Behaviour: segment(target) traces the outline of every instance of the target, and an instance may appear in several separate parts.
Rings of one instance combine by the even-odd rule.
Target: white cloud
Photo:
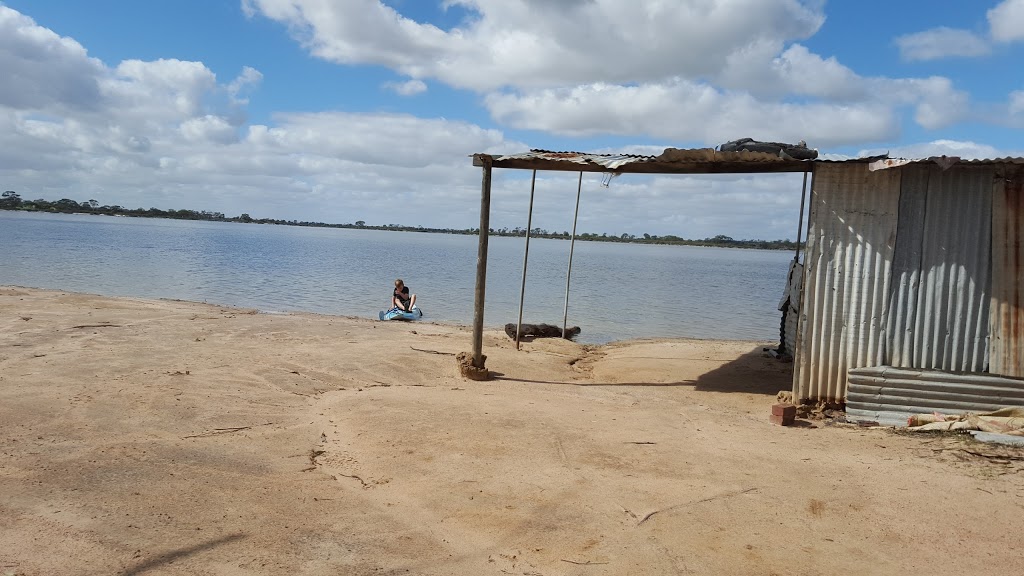
[[[0,105],[24,109],[38,109],[81,110],[94,108],[100,99],[99,76],[103,70],[102,63],[88,56],[86,50],[74,40],[61,37],[49,30],[38,26],[29,18],[0,4],[0,68],[4,73],[4,79],[0,84]],[[46,54],[45,59],[41,60],[40,54]]]
[[[404,82],[390,82],[385,84],[385,87],[394,91],[398,94],[404,96],[413,96],[427,91],[427,85],[421,80],[414,79]]]
[[[518,94],[509,93],[489,95],[485,102],[495,119],[521,129],[544,129],[571,136],[589,136],[599,134],[634,136],[646,135],[680,141],[698,140],[710,145],[745,136],[763,140],[790,141],[805,140],[813,146],[830,146],[891,138],[896,124],[891,111],[882,105],[847,105],[768,103],[758,101],[748,94],[723,92],[708,85],[678,79],[669,82],[632,87],[597,84],[562,90],[550,89]]]
[[[447,3],[471,9],[476,15],[461,26],[447,31],[409,19],[378,0],[244,0],[248,10],[286,24],[297,39],[318,57],[343,64],[379,64],[416,78],[434,77],[455,87],[484,91],[510,86],[526,88],[602,81],[624,83],[651,81],[674,75],[698,76],[716,73],[732,54],[752,44],[775,44],[806,38],[817,32],[825,18],[817,2],[805,3],[795,0],[681,0],[674,2],[649,2],[638,6],[631,0],[582,0],[543,2],[536,0],[451,0]]]
[[[1011,115],[1018,116],[1016,115],[1024,116],[1024,91],[1015,91],[1010,94],[1009,101],[1009,111]]]
[[[180,129],[183,137],[189,142],[194,143],[207,142],[225,144],[233,143],[236,139],[235,127],[231,126],[225,119],[210,115],[199,118],[191,118],[182,122]]]
[[[889,139],[899,132],[901,108],[912,107],[916,123],[930,130],[964,120],[970,97],[945,78],[873,78],[861,76],[834,58],[819,56],[797,41],[815,34],[824,20],[823,3],[792,0],[682,0],[672,3],[625,0],[569,0],[555,3],[535,0],[449,0],[446,5],[468,8],[473,16],[449,31],[415,21],[377,0],[246,0],[247,10],[284,23],[314,55],[340,64],[380,64],[417,80],[428,78],[481,93],[494,119],[516,127],[567,135],[645,135],[713,143],[751,133],[776,138],[797,137],[827,145]]]
[[[395,202],[411,209],[400,223],[468,227],[477,219],[479,176],[467,155],[476,152],[504,153],[525,149],[525,144],[506,141],[502,133],[463,122],[395,114],[310,113],[277,115],[272,126],[243,124],[245,100],[238,93],[256,86],[263,76],[249,67],[224,84],[203,63],[166,59],[154,61],[127,60],[111,68],[90,57],[81,46],[35,25],[31,20],[0,6],[0,70],[22,70],[17,83],[5,82],[0,91],[17,84],[0,99],[0,180],[27,199],[71,196],[134,207],[190,208],[284,218],[345,222],[360,219],[380,223],[395,221]]]
[[[864,79],[834,58],[826,59],[812,53],[805,47],[799,44],[794,44],[780,54],[778,46],[760,46],[752,44],[745,49],[730,55],[725,68],[717,75],[716,80],[722,87],[747,91],[757,96],[776,97],[789,95],[808,96],[837,101],[863,100],[867,95]]]
[[[990,25],[991,35],[995,41],[1004,42],[1011,42],[1024,40],[1024,0],[1005,0],[986,13]]]
[[[231,97],[240,103],[247,103],[248,100],[240,97],[241,92],[248,88],[253,88],[259,85],[263,79],[262,73],[251,67],[245,66],[238,77],[227,86],[226,88]]]
[[[1024,0],[1004,0],[986,13],[989,26],[988,37],[967,30],[945,27],[945,26],[897,37],[896,42],[900,50],[901,58],[906,61],[924,61],[941,59],[951,57],[976,57],[991,54],[993,42],[1009,43],[1024,40]]]
[[[967,30],[939,27],[933,29],[897,37],[896,42],[900,51],[901,58],[906,61],[923,61],[940,59],[950,57],[975,57],[989,54],[991,50],[987,41],[981,37]]]
[[[948,78],[937,76],[920,79],[894,79],[880,78],[872,79],[866,84],[874,96],[881,101],[899,105],[913,106],[915,110],[914,118],[917,123],[927,129],[937,129],[949,126],[969,117],[970,113],[969,95],[964,91],[956,89]]]
[[[123,61],[114,71],[112,75],[104,75],[100,81],[108,105],[116,106],[127,111],[133,111],[151,118],[170,120],[200,115],[204,112],[203,96],[217,89],[216,76],[201,63],[164,59],[151,62],[132,60]]]

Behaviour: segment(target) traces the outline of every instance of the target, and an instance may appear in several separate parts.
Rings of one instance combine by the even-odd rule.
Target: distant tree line
[[[19,194],[13,191],[5,191],[0,198],[0,209],[34,212],[73,213],[114,216],[231,222],[295,226],[403,231],[434,233],[478,235],[479,228],[453,229],[403,225],[399,224],[369,225],[361,220],[348,224],[333,224],[317,222],[261,218],[252,218],[247,212],[235,217],[227,217],[220,212],[150,208],[129,209],[118,205],[101,205],[94,199],[81,202],[65,198],[56,201],[40,200],[22,200]],[[651,244],[678,245],[794,250],[797,244],[789,240],[740,240],[724,235],[701,239],[686,239],[673,235],[637,235],[625,233],[618,235],[587,233],[579,233],[576,238],[582,241],[594,241]],[[533,227],[530,231],[530,237],[558,239],[570,239],[569,231],[557,232]],[[527,229],[519,227],[510,228],[489,228],[489,234],[497,236],[526,237]]]
[[[32,200],[22,200],[19,194],[13,191],[4,191],[0,197],[0,209],[39,212],[62,213],[83,213],[99,215],[122,216],[198,220],[224,221],[237,220],[226,218],[223,213],[217,212],[186,210],[163,210],[156,208],[143,209],[143,208],[130,209],[117,205],[101,205],[94,199],[81,202],[65,198],[55,201],[50,201],[42,199]]]

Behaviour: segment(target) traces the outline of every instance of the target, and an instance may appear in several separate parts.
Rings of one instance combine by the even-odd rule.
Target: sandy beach
[[[786,429],[767,422],[777,391],[790,389],[790,367],[761,353],[769,343],[692,340],[647,340],[592,346],[548,338],[525,343],[520,352],[498,328],[487,332],[484,343],[494,381],[476,382],[460,378],[454,354],[471,349],[469,328],[424,322],[395,323],[308,314],[274,315],[197,303],[127,299],[8,287],[0,292],[0,575],[190,575],[367,575],[934,574],[1019,573],[1023,571],[1024,451],[972,442],[955,435],[916,435],[809,419]]]

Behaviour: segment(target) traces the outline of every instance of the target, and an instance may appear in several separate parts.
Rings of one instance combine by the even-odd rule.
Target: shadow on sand
[[[738,358],[704,374],[694,380],[685,380],[673,382],[586,382],[533,380],[509,377],[499,372],[490,372],[494,380],[587,387],[592,386],[625,387],[690,387],[698,391],[725,393],[743,393],[775,396],[779,391],[792,389],[792,363],[784,363],[766,355],[762,346],[758,346]]]
[[[694,390],[711,392],[760,394],[774,396],[780,391],[792,389],[793,362],[782,362],[767,355],[761,346],[757,346],[749,352],[726,364],[699,377],[694,383]]]
[[[144,561],[120,573],[120,576],[136,576],[144,573],[163,565],[169,564],[186,557],[231,542],[245,538],[245,534],[233,534],[191,546],[170,551]]]

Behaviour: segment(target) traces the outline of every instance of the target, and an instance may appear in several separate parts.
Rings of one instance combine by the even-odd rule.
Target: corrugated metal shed
[[[901,387],[883,386],[852,392],[849,403],[878,411],[885,405],[911,409],[986,404],[973,396],[986,396],[997,404],[1006,398],[972,390],[976,386],[998,386],[983,378],[1024,378],[1024,257],[1020,252],[1024,231],[1024,158],[966,159],[946,156],[912,159],[882,157],[846,158],[824,155],[813,161],[760,152],[722,152],[711,149],[669,149],[659,155],[599,154],[537,150],[510,156],[473,155],[475,165],[484,167],[487,187],[490,167],[557,171],[668,174],[815,172],[802,287],[788,287],[786,307],[798,306],[799,314],[786,314],[782,346],[795,348],[794,395],[801,400],[846,400],[849,377],[869,388],[887,378],[898,380]]]
[[[847,368],[881,365],[885,357],[886,310],[897,223],[900,170],[870,172],[855,164],[822,164],[817,166],[811,197],[811,211],[805,267],[805,285],[801,299],[800,342],[795,360],[794,393],[797,399],[840,400],[846,397]]]
[[[889,315],[887,363],[896,367],[972,372],[984,372],[988,363],[992,198],[995,170],[990,167],[957,166],[945,171],[934,165],[912,165],[902,170],[898,229],[889,298]]]
[[[1024,238],[1024,167],[1010,167],[996,181],[993,203],[992,254],[993,276],[991,316],[991,373],[1024,378],[1024,254],[1021,249]]]

